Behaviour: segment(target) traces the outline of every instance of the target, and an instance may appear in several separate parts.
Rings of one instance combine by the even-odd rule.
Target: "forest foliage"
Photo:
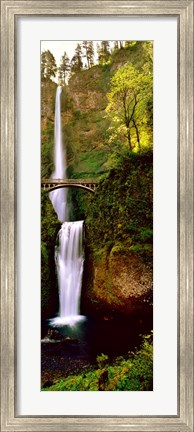
[[[152,178],[153,174],[153,163],[152,152],[138,153],[132,153],[128,150],[118,158],[115,163],[115,167],[111,169],[108,175],[100,181],[94,196],[89,197],[87,202],[86,223],[86,230],[87,241],[90,247],[95,251],[106,246],[109,251],[125,252],[137,252],[152,257],[152,248],[153,194]]]

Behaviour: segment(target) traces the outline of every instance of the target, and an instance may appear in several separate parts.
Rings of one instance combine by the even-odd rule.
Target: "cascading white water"
[[[83,244],[83,221],[77,221],[75,222],[64,222],[59,232],[59,245],[56,251],[56,261],[58,277],[60,307],[59,316],[52,321],[55,324],[67,324],[72,325],[83,318],[79,315],[80,303],[80,299],[82,279],[84,259]]]
[[[52,179],[62,179],[66,177],[66,153],[64,149],[62,137],[61,116],[61,97],[62,87],[59,86],[56,91],[55,112],[55,118],[54,141],[55,142],[54,149],[54,156],[55,170],[52,175]],[[67,188],[61,188],[51,192],[49,195],[54,208],[58,216],[59,221],[63,222],[68,219],[67,196]]]
[[[78,321],[85,318],[79,315],[80,305],[80,299],[82,279],[84,258],[83,243],[83,221],[67,222],[68,216],[67,194],[66,189],[63,188],[50,192],[50,198],[59,220],[63,223],[58,234],[58,246],[56,247],[55,258],[57,270],[59,293],[59,316],[49,321],[53,325],[65,325],[63,324],[73,325]],[[66,174],[66,157],[63,145],[62,138],[61,118],[60,99],[62,88],[58,86],[56,96],[55,119],[55,170],[51,177],[57,179],[65,178]]]

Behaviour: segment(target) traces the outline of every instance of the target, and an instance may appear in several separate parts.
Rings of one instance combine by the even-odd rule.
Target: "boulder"
[[[151,262],[147,262],[139,255],[133,253],[121,254],[110,254],[106,257],[103,256],[98,262],[93,261],[92,277],[90,276],[89,286],[88,291],[84,290],[83,296],[85,297],[83,304],[86,308],[86,313],[94,313],[95,310],[109,318],[112,314],[117,313],[128,314],[152,308],[152,287],[153,283],[152,264]]]

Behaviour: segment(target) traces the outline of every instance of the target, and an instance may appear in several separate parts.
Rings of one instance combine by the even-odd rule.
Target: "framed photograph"
[[[1,1],[1,431],[7,431],[162,431],[193,431],[193,184],[193,0],[161,1],[95,1],[63,0],[54,3],[47,1],[8,1]]]

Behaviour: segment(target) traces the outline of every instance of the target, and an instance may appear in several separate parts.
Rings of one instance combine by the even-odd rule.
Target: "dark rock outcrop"
[[[90,259],[90,266],[93,268],[88,280],[87,275],[84,275],[84,280],[85,284],[89,285],[89,289],[83,291],[83,306],[86,310],[87,313],[107,314],[108,317],[115,314],[127,314],[141,312],[143,308],[144,312],[152,306],[152,267],[151,263],[145,262],[142,257],[133,253],[129,253],[125,255],[121,254],[110,254],[106,257],[103,257],[96,263]]]

